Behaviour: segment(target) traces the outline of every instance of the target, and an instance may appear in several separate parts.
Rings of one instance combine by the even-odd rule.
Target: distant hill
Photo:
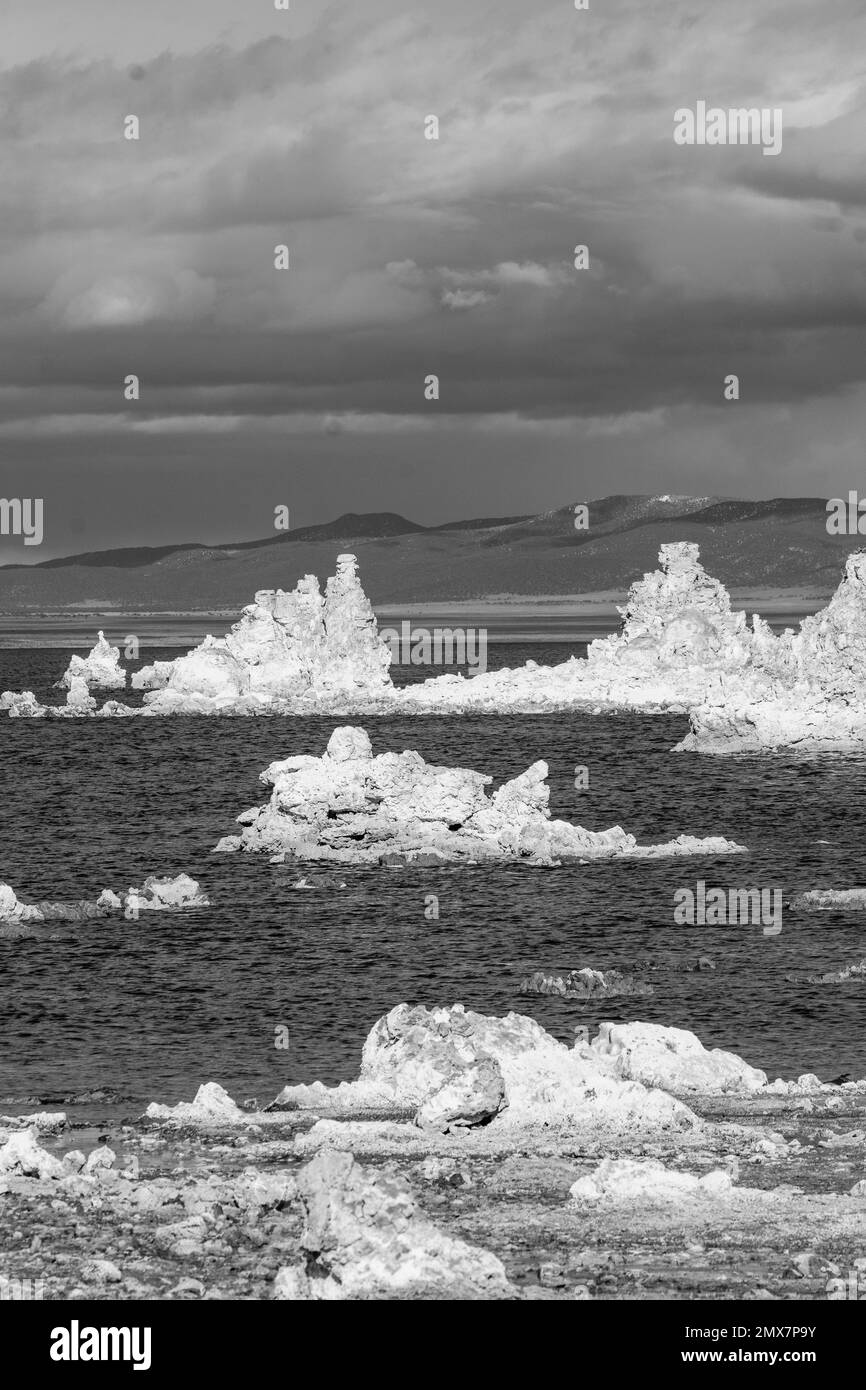
[[[632,581],[656,566],[660,544],[681,540],[698,541],[704,566],[733,590],[805,590],[817,596],[829,595],[839,581],[846,554],[858,548],[858,538],[827,535],[825,498],[782,498],[758,501],[705,497],[610,496],[589,502],[589,529],[575,530],[574,503],[534,516],[474,519],[426,527],[393,513],[345,514],[334,521],[236,544],[208,545],[204,543],[108,550],[41,562],[0,567],[0,611],[7,613],[93,607],[123,611],[192,611],[240,608],[259,588],[292,588],[302,574],[331,575],[340,551],[357,553],[362,581],[373,602],[380,605],[481,599],[502,595],[551,596],[605,592],[624,593]]]

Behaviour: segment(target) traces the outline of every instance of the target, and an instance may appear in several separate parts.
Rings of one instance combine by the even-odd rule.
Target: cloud
[[[494,7],[365,0],[365,6],[293,7],[289,16],[224,0],[152,1],[120,21],[109,0],[81,0],[73,29],[35,23],[67,13],[55,0],[34,7],[12,0],[0,76],[0,176],[5,191],[0,284],[0,373],[19,398],[0,392],[0,428],[73,444],[89,428],[106,441],[180,439],[203,465],[215,445],[268,447],[281,430],[329,448],[410,438],[419,447],[460,420],[467,470],[486,465],[486,444],[545,435],[553,448],[579,437],[587,459],[620,448],[610,486],[671,490],[661,447],[651,482],[627,450],[645,435],[683,439],[683,412],[698,412],[719,455],[731,444],[730,479],[758,486],[742,459],[767,445],[754,411],[809,407],[826,423],[863,381],[866,326],[865,88],[859,65],[866,29],[862,0],[735,0],[697,12],[690,0],[653,8],[638,0],[578,13],[561,0],[500,0]],[[780,106],[786,122],[782,155],[768,160],[755,148],[679,148],[672,143],[673,110],[701,98],[725,106]],[[127,412],[120,383],[132,371],[142,379],[141,408]],[[724,412],[721,383],[730,371],[741,376],[741,402]],[[123,140],[123,117],[139,115],[141,140]],[[423,380],[440,376],[440,403],[424,402]],[[426,114],[438,114],[440,141],[423,138]],[[275,245],[290,247],[291,269],[274,269]],[[589,246],[589,269],[574,268],[575,245]]]

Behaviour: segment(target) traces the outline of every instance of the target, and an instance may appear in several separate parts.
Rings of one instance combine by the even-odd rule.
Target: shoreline
[[[622,621],[618,610],[628,601],[625,590],[568,595],[501,595],[443,602],[373,604],[379,627],[397,627],[404,618],[423,627],[472,627],[485,629],[490,644],[567,643],[578,645],[619,632]],[[122,645],[127,634],[135,635],[143,647],[191,648],[200,643],[209,632],[222,637],[238,619],[239,608],[190,610],[84,609],[77,605],[73,608],[40,609],[38,614],[21,611],[0,613],[0,650],[91,648],[98,628],[104,630],[110,641]],[[774,630],[792,626],[827,605],[832,590],[793,589],[731,590],[732,610],[761,614]]]

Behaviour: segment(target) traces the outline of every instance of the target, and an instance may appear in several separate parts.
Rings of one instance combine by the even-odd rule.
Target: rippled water
[[[812,887],[849,887],[864,882],[863,759],[713,759],[669,754],[687,724],[681,717],[555,715],[367,720],[375,752],[416,748],[430,761],[488,771],[499,783],[542,757],[549,763],[552,813],[596,830],[618,823],[644,840],[719,833],[748,845],[748,857],[563,866],[345,870],[346,890],[302,892],[287,886],[296,872],[256,856],[210,854],[240,811],[266,798],[257,774],[272,760],[299,752],[319,754],[339,720],[310,718],[35,721],[0,718],[0,877],[27,899],[95,897],[101,888],[138,884],[150,873],[188,872],[201,881],[214,906],[192,913],[84,923],[62,940],[0,942],[0,1095],[51,1099],[102,1087],[133,1103],[189,1097],[201,1080],[219,1080],[234,1096],[266,1099],[287,1081],[354,1077],[363,1040],[374,1020],[396,1002],[453,1003],[495,1013],[519,1009],[566,1041],[577,1024],[638,1018],[694,1029],[707,1045],[728,1047],[774,1075],[866,1073],[865,984],[805,985],[787,977],[836,968],[866,956],[866,913],[805,915],[786,910],[781,935],[765,938],[760,927],[694,928],[673,925],[673,891],[703,878],[709,886],[781,888],[786,895]],[[645,975],[656,994],[589,1004],[519,995],[521,976],[532,969],[625,966],[647,955],[713,959],[715,972],[660,971]],[[0,689],[32,688],[45,700],[69,653],[0,651]],[[492,647],[490,665],[563,659],[570,649]],[[440,920],[425,919],[425,895],[439,896]],[[589,789],[573,787],[577,764],[589,767]],[[275,1028],[289,1028],[289,1052],[274,1048]]]

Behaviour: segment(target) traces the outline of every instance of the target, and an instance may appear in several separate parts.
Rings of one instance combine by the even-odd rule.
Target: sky
[[[0,535],[0,563],[123,545],[237,540],[268,535],[278,506],[300,527],[350,512],[396,511],[422,523],[536,512],[611,493],[832,497],[866,486],[866,9],[861,0],[593,0],[580,12],[571,0],[292,0],[288,12],[261,0],[4,0],[0,18],[0,498],[43,498],[44,540],[38,549]],[[697,104],[781,110],[782,152],[767,156],[760,145],[677,145],[674,112]],[[739,400],[725,400],[725,377],[738,376]],[[127,376],[139,377],[140,399],[124,399]],[[274,268],[277,245],[289,247],[289,269]],[[139,140],[123,137],[128,115],[139,118]],[[439,140],[424,138],[429,115],[439,119]],[[429,376],[439,377],[439,399],[424,399]],[[588,266],[575,268],[575,246],[588,247]]]

